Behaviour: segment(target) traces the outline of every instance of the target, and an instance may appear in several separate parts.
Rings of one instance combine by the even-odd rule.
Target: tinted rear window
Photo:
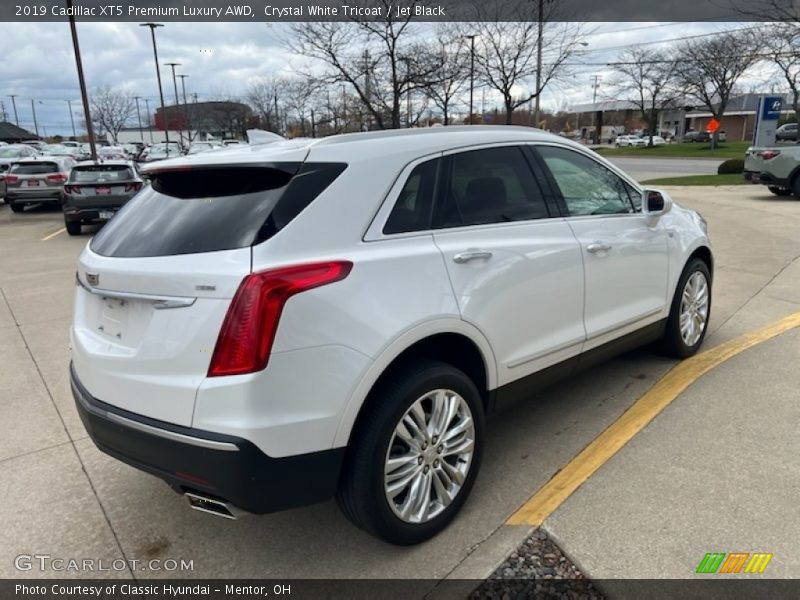
[[[210,252],[247,247],[269,239],[291,221],[337,178],[347,165],[339,163],[306,163],[302,167],[297,163],[283,163],[268,166],[224,167],[198,169],[154,174],[151,185],[131,200],[91,241],[91,249],[100,255],[115,257],[147,257]]]
[[[86,168],[84,167],[73,169],[71,176],[71,181],[75,183],[112,182],[127,181],[135,178],[131,169],[123,165],[98,165]]]
[[[39,162],[37,163],[29,163],[12,165],[10,172],[19,175],[34,175],[58,172],[59,170],[57,163],[43,162]]]

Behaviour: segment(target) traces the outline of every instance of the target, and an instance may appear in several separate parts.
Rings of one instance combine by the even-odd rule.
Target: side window
[[[455,154],[449,157],[440,210],[435,223],[436,228],[454,227],[541,219],[549,216],[542,192],[520,148],[516,147],[498,147]]]
[[[634,212],[642,212],[642,194],[635,188],[626,182],[622,182],[634,207]]]
[[[628,214],[634,211],[632,200],[629,194],[629,185],[610,170],[590,158],[571,150],[549,146],[538,146],[537,150],[544,160],[560,190],[571,216],[619,214]]]
[[[383,234],[393,234],[430,230],[430,221],[437,170],[440,159],[434,159],[417,165],[410,174],[383,229]]]

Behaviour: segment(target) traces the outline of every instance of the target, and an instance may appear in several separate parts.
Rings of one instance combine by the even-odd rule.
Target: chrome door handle
[[[489,259],[493,256],[492,252],[483,250],[474,249],[470,249],[466,251],[458,254],[453,257],[454,263],[463,264],[473,260],[482,259]]]
[[[609,251],[612,247],[611,245],[599,242],[595,242],[587,245],[587,251],[594,254],[596,253],[605,252]]]

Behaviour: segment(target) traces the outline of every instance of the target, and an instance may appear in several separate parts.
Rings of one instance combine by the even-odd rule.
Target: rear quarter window
[[[341,163],[280,163],[267,166],[231,166],[156,173],[151,176],[151,184],[130,201],[92,240],[91,249],[98,254],[111,257],[151,257],[210,252],[242,248],[265,241],[280,231],[322,193],[347,166]]]

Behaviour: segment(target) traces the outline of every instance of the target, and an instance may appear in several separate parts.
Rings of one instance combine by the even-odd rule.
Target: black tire
[[[791,187],[791,192],[795,197],[800,198],[800,173],[794,176]]]
[[[20,213],[24,211],[24,204],[17,203],[6,200],[7,204],[11,207],[12,212],[16,213]]]
[[[428,360],[419,360],[397,369],[386,377],[370,395],[373,400],[359,420],[357,428],[353,433],[337,495],[337,502],[347,518],[358,527],[388,542],[399,545],[412,545],[428,540],[446,528],[462,507],[472,488],[480,466],[483,445],[484,419],[481,397],[473,381],[461,371],[446,363]],[[384,463],[395,428],[411,406],[427,393],[439,389],[450,389],[459,394],[466,402],[472,415],[475,436],[472,459],[463,484],[450,504],[441,513],[424,523],[408,523],[395,514],[386,496],[384,485]]]
[[[82,226],[80,221],[65,221],[65,226],[67,233],[71,236],[76,236],[80,235],[82,230]]]
[[[786,188],[775,186],[768,186],[768,190],[773,194],[777,196],[781,196],[782,197],[791,195],[792,191]]]
[[[687,263],[678,281],[666,327],[661,343],[661,348],[664,353],[675,358],[687,358],[694,355],[701,346],[707,332],[712,306],[712,280],[707,264],[701,260],[694,258]],[[683,340],[680,330],[680,313],[683,293],[688,280],[697,272],[703,273],[708,287],[708,312],[703,331],[696,343],[690,346]]]

